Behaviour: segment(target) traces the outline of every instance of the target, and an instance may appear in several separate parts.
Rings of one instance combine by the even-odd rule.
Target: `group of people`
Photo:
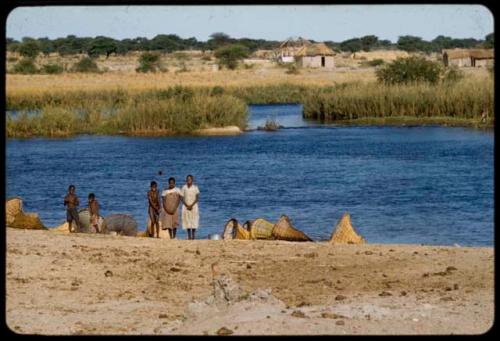
[[[168,231],[170,238],[175,239],[178,226],[179,226],[179,207],[182,203],[182,228],[187,231],[189,240],[195,239],[195,232],[199,225],[199,210],[198,205],[200,192],[197,185],[194,184],[194,178],[191,174],[186,177],[186,183],[180,190],[176,185],[175,178],[171,177],[168,180],[168,188],[162,191],[160,200],[160,193],[156,181],[152,181],[150,185],[150,189],[147,194],[148,202],[148,214],[151,225],[150,237],[160,238],[160,228]],[[70,185],[67,194],[64,199],[64,203],[66,210],[67,221],[70,228],[70,232],[81,232],[81,226],[78,213],[79,200],[76,194],[76,189],[74,185]],[[88,195],[88,207],[90,218],[90,226],[91,232],[97,233],[101,232],[98,225],[99,217],[99,204],[93,192]],[[75,226],[75,230],[71,229],[73,221]]]

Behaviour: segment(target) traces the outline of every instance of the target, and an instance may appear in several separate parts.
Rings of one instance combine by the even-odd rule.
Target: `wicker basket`
[[[224,226],[224,230],[222,235],[222,239],[227,240],[231,240],[235,238],[236,230],[237,230],[238,222],[235,218],[232,218],[228,220]]]
[[[237,224],[236,228],[236,232],[235,239],[246,240],[250,240],[250,232],[244,228],[244,227],[239,224]]]
[[[352,227],[350,216],[348,212],[346,212],[339,221],[336,226],[332,234],[329,242],[333,244],[362,244],[366,243],[365,239],[361,236],[357,234],[353,226]]]
[[[255,239],[260,239],[267,240],[272,239],[272,233],[274,226],[274,224],[262,218],[259,218],[255,220],[250,222],[250,238],[254,240]]]
[[[296,241],[312,241],[312,239],[302,232],[294,227],[292,225],[289,219],[286,215],[282,215],[278,221],[274,226],[272,232],[272,237],[277,240]]]
[[[78,214],[80,226],[80,232],[85,233],[90,233],[92,232],[90,228],[90,213],[88,209],[89,208],[83,208],[78,211]],[[104,220],[102,216],[99,216],[97,224],[98,224],[98,228],[100,232],[101,231],[103,222]],[[71,225],[72,230],[76,229],[75,228],[75,224],[73,221]]]

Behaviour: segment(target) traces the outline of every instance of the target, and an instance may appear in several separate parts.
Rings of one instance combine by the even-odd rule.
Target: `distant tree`
[[[215,50],[223,46],[233,43],[233,39],[228,35],[224,33],[220,32],[217,32],[210,35],[210,39],[207,42],[208,48],[214,50]]]
[[[98,36],[87,44],[87,54],[91,57],[96,57],[100,55],[105,55],[108,60],[110,53],[116,53],[117,49],[117,44],[114,39],[102,36]]]
[[[72,70],[72,71],[76,72],[89,73],[95,73],[100,72],[100,71],[95,61],[88,57],[82,57],[78,62],[73,65]]]
[[[414,52],[418,51],[429,52],[431,51],[431,45],[429,42],[425,41],[420,37],[412,36],[408,35],[406,36],[400,36],[397,43],[397,47],[402,50],[409,52]]]
[[[365,51],[369,51],[373,49],[373,47],[375,47],[378,41],[378,37],[374,35],[368,35],[360,38],[362,49]]]
[[[249,55],[249,51],[247,47],[239,44],[233,44],[231,45],[224,46],[217,49],[214,54],[217,59],[218,59],[220,64],[232,70],[236,68],[241,60],[245,58]]]
[[[43,54],[47,56],[51,53],[55,52],[53,41],[51,40],[47,37],[43,37],[38,39],[40,50]]]
[[[485,40],[484,47],[487,48],[494,48],[494,33],[489,33],[491,34],[486,35]]]
[[[340,42],[340,47],[342,51],[348,51],[354,53],[359,51],[362,50],[363,46],[362,41],[358,38],[354,38],[342,42],[341,44]]]
[[[35,58],[40,52],[40,46],[39,42],[32,38],[25,37],[20,45],[18,49],[18,52],[24,57],[31,58]]]

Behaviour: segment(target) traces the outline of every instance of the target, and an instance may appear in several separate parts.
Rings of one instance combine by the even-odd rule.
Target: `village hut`
[[[306,46],[311,45],[311,42],[301,37],[296,38],[290,38],[283,42],[279,47],[277,55],[278,55],[278,61],[282,63],[291,63],[295,62],[295,56],[297,52],[301,49]]]
[[[334,51],[327,46],[323,43],[318,43],[302,47],[296,54],[295,57],[298,65],[302,67],[317,68],[323,68],[332,69],[334,66]]]
[[[442,52],[444,66],[471,67],[484,67],[488,66],[493,65],[494,59],[494,49],[444,49]]]

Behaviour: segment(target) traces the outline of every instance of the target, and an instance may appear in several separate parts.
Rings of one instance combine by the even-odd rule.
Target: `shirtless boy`
[[[151,223],[153,238],[156,233],[156,238],[159,238],[159,220],[160,202],[160,198],[159,193],[157,189],[157,183],[154,181],[152,181],[150,187],[150,191],[148,191],[148,201],[149,205],[148,209],[148,213]]]
[[[64,199],[64,204],[67,208],[66,209],[67,221],[69,225],[69,232],[79,232],[80,228],[79,217],[77,207],[79,204],[79,200],[75,193],[76,189],[74,185],[70,185],[68,189],[68,193]],[[76,229],[72,231],[71,225],[72,227],[72,221],[75,221]]]

